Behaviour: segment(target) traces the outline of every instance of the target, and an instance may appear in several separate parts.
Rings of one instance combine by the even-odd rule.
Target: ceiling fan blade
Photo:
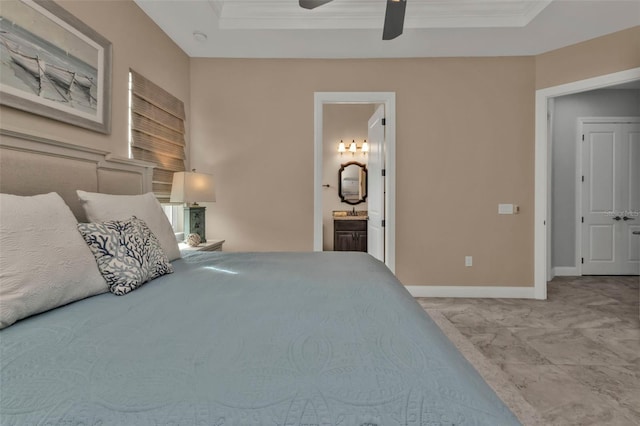
[[[383,40],[391,40],[397,37],[403,33],[404,22],[406,6],[406,0],[387,0],[387,6],[385,15],[385,19],[383,31]]]
[[[330,2],[333,0],[299,0],[299,4],[302,8],[309,9],[313,9],[320,6]]]

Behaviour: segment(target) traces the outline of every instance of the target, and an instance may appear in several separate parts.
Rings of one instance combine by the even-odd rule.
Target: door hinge
[[[386,226],[386,221],[383,219],[381,222],[381,226],[384,227]]]
[[[584,223],[584,217],[581,217],[581,223]]]
[[[585,135],[583,133],[582,137],[582,141],[586,140],[585,139]]]
[[[384,178],[386,175],[386,169],[381,169],[381,174]]]
[[[584,259],[583,256],[581,259],[581,263],[584,264]]]
[[[581,178],[581,181],[584,182],[585,180],[584,174]]]
[[[381,122],[382,126],[386,126],[386,118],[382,118]]]

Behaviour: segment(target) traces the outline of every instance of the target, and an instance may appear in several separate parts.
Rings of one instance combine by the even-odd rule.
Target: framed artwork
[[[1,0],[0,19],[0,104],[103,133],[110,134],[111,92],[111,62],[112,46],[110,42],[51,0]]]

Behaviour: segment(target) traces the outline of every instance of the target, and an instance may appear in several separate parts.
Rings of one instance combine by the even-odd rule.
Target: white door
[[[368,253],[383,262],[385,261],[385,245],[383,221],[385,217],[384,202],[385,181],[382,172],[384,168],[384,150],[385,128],[383,123],[384,117],[384,105],[380,105],[376,110],[369,120],[368,125],[369,156],[367,165],[368,171],[368,188],[367,192],[368,212],[369,219],[368,222],[367,237]]]
[[[627,252],[628,256],[627,262],[631,264],[629,268],[631,274],[636,275],[640,275],[640,236],[640,123],[633,123],[624,125],[622,134],[628,148],[627,159],[625,162],[628,168],[628,178],[627,187],[628,193],[626,209],[623,220],[627,224],[626,228],[624,228],[624,237],[628,248]],[[627,217],[626,222],[624,217]]]
[[[632,232],[640,230],[640,123],[610,123],[583,123],[582,170],[583,175],[582,204],[582,275],[637,275],[640,271],[640,252],[637,239]]]

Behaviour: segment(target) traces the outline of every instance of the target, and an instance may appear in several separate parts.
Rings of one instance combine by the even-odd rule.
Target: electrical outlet
[[[465,266],[467,267],[471,267],[473,264],[473,260],[472,256],[465,256]]]

